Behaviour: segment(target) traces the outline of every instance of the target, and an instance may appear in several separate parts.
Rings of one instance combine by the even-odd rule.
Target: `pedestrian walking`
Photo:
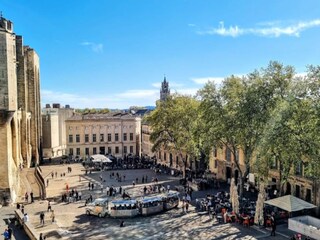
[[[57,178],[57,172],[55,172],[55,178]]]
[[[24,213],[24,205],[22,203],[21,207],[21,211],[23,215]]]
[[[30,193],[31,203],[35,202],[34,201],[34,196],[32,190]]]
[[[7,228],[9,235],[8,240],[11,240],[12,238],[13,231],[11,227],[10,229],[10,226],[7,226]]]
[[[52,210],[51,214],[50,218],[51,216],[51,222],[54,223],[55,219],[55,215],[54,210]]]
[[[51,212],[52,208],[51,210],[51,205],[49,201],[48,200],[47,212],[51,211],[49,212]]]
[[[27,213],[25,213],[23,219],[24,224],[25,222],[29,222],[29,217]]]
[[[40,215],[40,225],[41,223],[43,227],[44,224],[44,220],[45,216],[44,212],[41,212]]]
[[[7,228],[9,235],[8,233],[9,237],[8,235],[8,240],[11,240],[12,236],[12,231],[13,233],[12,228],[9,227],[9,224]]]
[[[44,240],[43,235],[43,233],[40,233],[39,238],[39,240]]]
[[[276,226],[276,221],[274,215],[275,214],[272,214],[271,219],[271,225],[272,231],[271,232],[271,236],[275,236]]]
[[[54,177],[54,173],[53,172],[51,174],[53,180]]]
[[[25,196],[25,200],[28,204],[28,193],[26,191]]]
[[[78,199],[81,200],[82,196],[82,192],[80,190],[78,193]]]
[[[8,240],[9,238],[9,234],[8,229],[5,229],[4,233],[1,235],[3,235],[5,240]]]
[[[49,184],[49,179],[47,179],[47,188]]]
[[[189,208],[189,204],[190,203],[186,202],[186,207],[185,205],[186,211],[187,214]]]
[[[123,219],[120,223],[120,227],[124,227],[124,222]]]

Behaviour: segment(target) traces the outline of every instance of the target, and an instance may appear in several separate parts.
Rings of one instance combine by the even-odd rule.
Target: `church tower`
[[[169,95],[170,95],[169,82],[166,81],[166,77],[164,77],[164,80],[161,85],[160,96],[160,101],[162,101],[166,100]]]

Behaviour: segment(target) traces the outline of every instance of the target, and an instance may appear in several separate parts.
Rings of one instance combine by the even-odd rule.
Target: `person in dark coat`
[[[271,220],[271,225],[272,231],[271,232],[271,236],[275,236],[276,226],[276,221],[274,215],[272,215]]]

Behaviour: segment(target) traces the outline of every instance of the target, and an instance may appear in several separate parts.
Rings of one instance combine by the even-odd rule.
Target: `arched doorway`
[[[288,181],[286,184],[286,190],[285,195],[291,195],[291,185]]]
[[[17,162],[17,149],[16,140],[17,136],[16,135],[16,131],[14,119],[12,119],[10,124],[11,132],[11,145],[12,157],[15,162],[16,164]]]
[[[235,183],[237,186],[238,182],[239,174],[239,170],[235,170],[234,175]]]
[[[170,167],[172,167],[173,163],[173,157],[171,153],[170,154]]]
[[[230,167],[226,167],[226,180],[229,182],[231,180],[232,174],[232,169]]]

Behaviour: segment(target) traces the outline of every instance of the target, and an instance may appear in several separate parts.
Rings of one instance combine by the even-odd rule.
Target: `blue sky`
[[[33,47],[40,57],[41,85],[41,102],[69,104],[73,107],[80,108],[88,107],[127,108],[131,106],[155,105],[155,101],[159,98],[160,83],[165,75],[170,84],[171,92],[194,94],[209,79],[217,81],[232,74],[245,74],[261,67],[266,67],[270,60],[276,60],[288,65],[293,65],[298,73],[304,72],[309,64],[319,65],[320,47],[320,1],[314,0],[303,1],[293,0],[214,0],[85,0],[70,1],[62,0],[29,1],[23,0],[1,0],[0,7],[4,17],[13,22],[15,34],[24,36],[24,44]]]

